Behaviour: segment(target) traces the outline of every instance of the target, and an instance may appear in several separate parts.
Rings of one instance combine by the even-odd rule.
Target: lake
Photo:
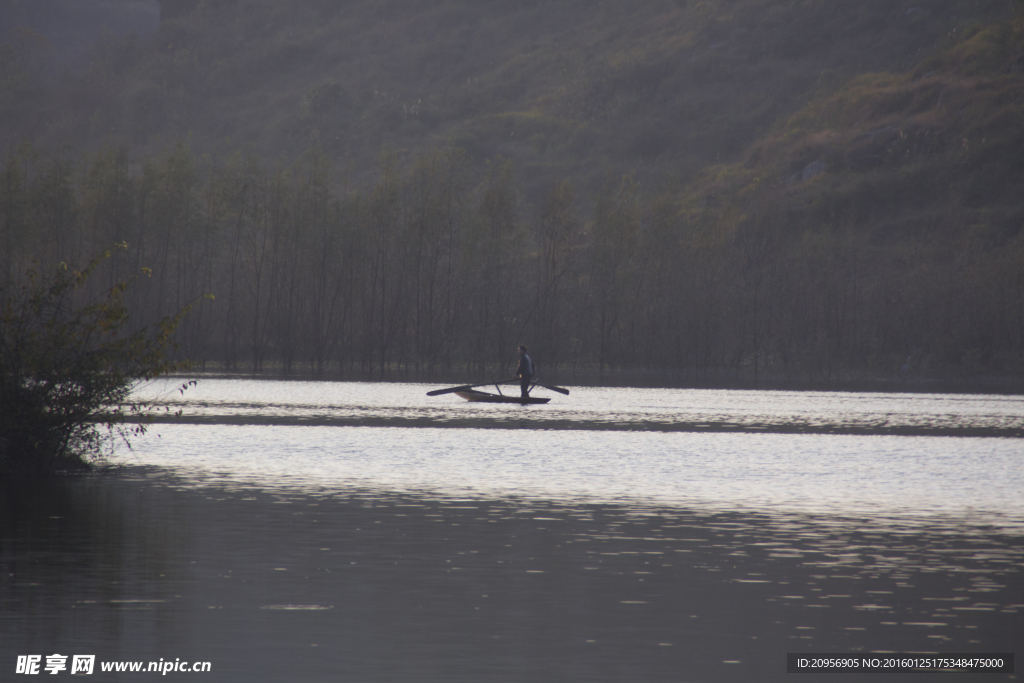
[[[152,426],[148,434],[114,456],[126,466],[112,473],[6,487],[0,531],[0,630],[8,673],[21,655],[52,655],[80,655],[95,655],[94,680],[136,680],[156,674],[100,672],[103,662],[210,663],[210,673],[168,672],[166,678],[225,681],[703,681],[862,680],[863,674],[786,674],[786,653],[1013,653],[1024,636],[1024,398],[1012,396],[579,388],[544,405],[471,404],[453,396],[425,397],[437,385],[209,379],[179,395],[175,381],[150,384],[139,391],[184,415]],[[942,681],[977,680],[978,673],[943,673]],[[873,680],[904,680],[910,673],[872,674]],[[1016,674],[989,673],[984,680],[1016,680]]]

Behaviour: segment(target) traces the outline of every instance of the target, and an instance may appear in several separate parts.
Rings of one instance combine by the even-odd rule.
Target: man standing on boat
[[[518,351],[520,358],[516,373],[513,378],[518,377],[521,381],[521,398],[528,398],[529,388],[534,375],[534,368],[533,363],[527,352],[527,347],[519,344]]]

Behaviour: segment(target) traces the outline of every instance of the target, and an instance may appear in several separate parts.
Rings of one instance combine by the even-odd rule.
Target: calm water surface
[[[968,395],[649,389],[576,387],[568,397],[536,387],[533,395],[553,398],[544,406],[468,403],[452,394],[435,397],[424,396],[437,385],[407,384],[225,380],[206,380],[185,392],[176,392],[176,382],[157,382],[141,389],[140,395],[160,398],[169,408],[187,408],[186,420],[203,423],[310,424],[340,425],[461,427],[525,427],[547,429],[694,431],[752,431],[842,433],[869,433],[1024,436],[1024,399],[1018,396],[974,396]],[[516,392],[507,386],[490,391]]]
[[[1014,652],[1024,640],[1024,442],[1012,436],[1024,420],[1024,403],[1017,397],[595,389],[576,389],[544,406],[468,404],[453,396],[426,398],[427,385],[209,380],[179,396],[171,383],[144,388],[187,413],[179,423],[158,424],[119,459],[129,465],[116,473],[5,489],[0,530],[0,638],[4,644],[0,672],[13,672],[17,654],[97,654],[97,660],[210,661],[210,674],[167,674],[170,679],[233,681],[784,681],[786,652]],[[137,680],[157,674],[96,673],[93,680]],[[802,675],[802,680],[861,680],[864,675]],[[977,680],[979,674],[942,674],[942,681]],[[874,680],[905,680],[909,675],[870,674]],[[984,674],[985,680],[1016,680],[1014,674]],[[932,433],[1004,436],[925,436]]]

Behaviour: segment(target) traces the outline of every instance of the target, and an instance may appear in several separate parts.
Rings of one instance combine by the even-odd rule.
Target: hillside
[[[903,72],[934,52],[953,31],[1006,16],[1008,0],[936,0],[924,6],[882,0],[782,2],[778,0],[652,1],[637,4],[580,0],[502,2],[498,0],[375,0],[276,2],[269,0],[209,0],[174,4],[165,1],[161,29],[149,40],[109,38],[93,50],[90,71],[42,80],[18,73],[18,63],[5,62],[1,145],[20,139],[90,148],[112,140],[123,141],[142,154],[184,138],[198,152],[253,148],[268,156],[293,159],[314,144],[357,179],[365,179],[385,147],[404,158],[438,145],[455,144],[478,164],[499,155],[515,160],[520,175],[533,189],[567,176],[591,193],[607,178],[633,171],[644,182],[686,178],[710,163],[734,161],[767,130],[815,97],[864,72]]]
[[[965,374],[1019,366],[1024,356],[1024,159],[1024,22],[1019,15],[1016,21],[976,27],[961,32],[942,49],[905,72],[861,74],[834,91],[821,94],[749,148],[739,163],[709,167],[683,193],[679,204],[688,224],[751,245],[743,276],[761,295],[756,332],[775,353],[786,355],[785,337],[807,334],[818,357],[854,355],[867,358],[892,345],[904,347],[924,370],[952,369]]]
[[[116,241],[130,244],[123,264],[153,268],[132,307],[148,317],[214,293],[183,327],[184,351],[214,368],[328,372],[432,371],[487,376],[523,340],[553,382],[557,372],[624,370],[670,383],[709,386],[756,384],[836,386],[859,382],[896,388],[1021,388],[1024,364],[1024,6],[999,2],[940,2],[903,8],[880,2],[653,2],[628,10],[619,3],[550,2],[336,3],[207,0],[181,4],[151,41],[109,39],[96,48],[89,73],[32,79],[8,49],[4,64],[3,136],[32,143],[9,148],[0,179],[5,283],[32,261],[76,260]]]
[[[77,0],[6,0],[0,4],[0,42],[8,45],[31,69],[45,73],[68,67],[79,71],[88,68],[87,53],[104,33],[123,37],[133,32],[148,37],[158,28],[161,10],[155,0],[91,0],[87,4]]]

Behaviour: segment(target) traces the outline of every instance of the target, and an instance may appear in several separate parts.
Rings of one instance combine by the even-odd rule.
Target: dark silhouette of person
[[[527,347],[524,345],[519,345],[518,350],[520,357],[519,363],[514,376],[520,378],[521,388],[521,398],[528,398],[530,384],[534,375],[534,366],[531,358],[527,353]]]

